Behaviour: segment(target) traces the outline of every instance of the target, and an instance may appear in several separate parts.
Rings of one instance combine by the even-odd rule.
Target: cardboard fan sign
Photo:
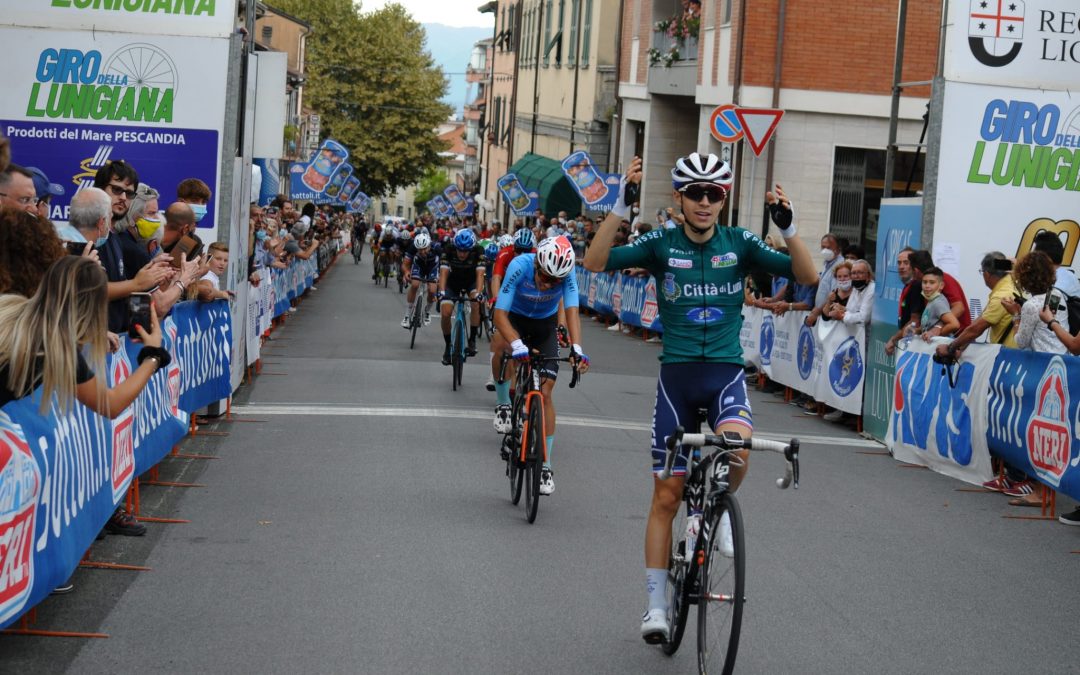
[[[474,212],[475,206],[473,199],[465,195],[458,189],[456,185],[450,185],[444,189],[443,194],[452,211],[448,216],[472,216]]]
[[[609,174],[599,170],[588,153],[583,151],[577,151],[567,156],[561,163],[563,173],[587,207],[587,210],[607,212],[613,208],[618,197],[620,178],[619,174]]]
[[[295,167],[290,170],[292,197],[300,198],[297,192],[309,194],[315,203],[343,205],[353,209],[352,204],[359,194],[360,180],[356,175],[354,167],[347,161],[350,155],[348,149],[334,139],[326,139],[304,168]]]
[[[514,173],[509,173],[498,179],[497,184],[501,192],[515,215],[520,216],[532,215],[539,206],[539,193],[535,190],[530,190],[525,187]]]

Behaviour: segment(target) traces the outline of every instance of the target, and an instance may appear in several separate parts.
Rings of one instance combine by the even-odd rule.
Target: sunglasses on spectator
[[[107,189],[115,196],[126,196],[126,198],[130,200],[134,198],[137,194],[135,190],[126,189],[122,186],[114,184],[108,184]]]
[[[699,202],[707,195],[710,203],[714,203],[726,200],[727,191],[718,185],[705,183],[693,183],[680,189],[681,193],[692,201]]]

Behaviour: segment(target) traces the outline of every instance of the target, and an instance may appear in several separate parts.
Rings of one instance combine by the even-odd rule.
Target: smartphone
[[[150,314],[151,298],[150,293],[140,292],[137,293],[132,293],[129,299],[129,306],[131,313],[131,321],[128,333],[130,338],[137,339],[141,338],[135,326],[141,326],[148,334],[151,330],[151,318]]]
[[[175,269],[180,269],[182,260],[191,261],[199,255],[202,249],[201,244],[194,238],[184,235],[176,244],[170,253],[172,257],[171,264]]]
[[[1063,300],[1060,294],[1054,289],[1046,294],[1044,307],[1049,309],[1051,312],[1056,313],[1062,304]]]
[[[68,254],[72,255],[81,256],[86,248],[87,242],[64,242]]]

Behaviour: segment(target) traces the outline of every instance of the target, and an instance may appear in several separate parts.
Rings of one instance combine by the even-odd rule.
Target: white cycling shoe
[[[411,327],[410,315],[406,315],[402,320],[401,324],[402,328],[406,329],[410,329]]]
[[[511,419],[511,407],[508,405],[499,405],[495,407],[494,428],[499,434],[506,434],[510,432],[512,428]]]
[[[722,555],[729,558],[734,558],[734,548],[733,537],[729,512],[724,511],[721,518],[718,547]]]
[[[653,644],[659,644],[668,640],[670,636],[670,625],[668,621],[667,612],[662,609],[650,609],[645,612],[642,618],[641,631],[641,636],[646,643]]]
[[[546,496],[554,493],[554,483],[551,469],[545,468],[541,471],[539,490],[540,495]]]

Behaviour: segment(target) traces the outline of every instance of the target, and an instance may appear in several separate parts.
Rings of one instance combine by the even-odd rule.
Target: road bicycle
[[[354,259],[354,264],[358,265],[360,261],[364,244],[361,239],[354,239],[352,243],[352,255]]]
[[[421,281],[420,287],[417,291],[418,294],[415,300],[413,313],[410,318],[410,329],[411,333],[410,344],[410,349],[414,348],[417,332],[424,322],[424,317],[430,310],[430,305],[428,301],[427,282]]]
[[[511,430],[503,436],[500,454],[506,465],[506,474],[510,482],[510,495],[512,504],[519,504],[524,487],[526,521],[533,524],[537,515],[540,495],[539,491],[542,467],[547,458],[544,407],[544,398],[541,386],[541,365],[550,362],[566,362],[572,365],[570,388],[575,388],[580,378],[577,363],[568,357],[545,357],[534,349],[528,361],[517,366],[511,410]],[[500,359],[499,382],[505,381],[506,369],[511,357],[505,352]]]
[[[384,287],[388,287],[392,266],[391,254],[381,251],[376,256],[375,269],[375,283],[377,287],[381,282]]]
[[[453,302],[451,314],[451,355],[452,377],[452,390],[455,391],[461,386],[464,363],[467,357],[467,340],[471,310],[471,299],[467,296],[444,296],[444,300]]]
[[[683,493],[683,506],[674,524],[668,576],[670,638],[661,644],[665,654],[674,655],[681,642],[691,605],[697,605],[697,647],[699,672],[729,674],[733,671],[739,643],[745,588],[745,550],[743,520],[735,495],[729,491],[730,467],[742,465],[742,459],[734,453],[740,449],[781,453],[786,460],[785,475],[776,481],[778,488],[799,487],[799,439],[786,443],[756,438],[744,438],[729,430],[720,435],[688,433],[680,426],[667,440],[667,453],[661,479],[670,477],[678,445],[690,447]],[[722,542],[722,520],[726,515],[730,522],[731,542]],[[702,447],[716,448],[702,457]],[[696,428],[706,419],[702,409]]]
[[[481,333],[490,344],[494,333],[493,316],[493,309],[488,303],[485,298],[481,298],[479,304],[481,320],[480,319]]]

